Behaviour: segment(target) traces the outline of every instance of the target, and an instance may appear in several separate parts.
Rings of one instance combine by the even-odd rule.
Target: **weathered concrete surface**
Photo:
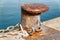
[[[26,40],[60,40],[60,17],[57,18],[43,22],[42,24],[47,25],[43,27],[45,32],[45,35],[38,34],[41,35],[34,38],[26,38]],[[21,40],[19,39],[13,38],[17,35],[8,35],[10,36],[6,35],[9,37],[6,37],[0,38],[0,40]],[[44,33],[43,31],[42,33]],[[52,30],[52,28],[53,28],[53,29]]]
[[[52,33],[48,34],[44,36],[39,36],[35,38],[27,38],[27,40],[60,40],[60,32],[59,31],[55,31]]]
[[[54,19],[43,22],[43,24],[47,26],[55,29],[59,31],[60,31],[60,17],[56,18],[54,18]]]

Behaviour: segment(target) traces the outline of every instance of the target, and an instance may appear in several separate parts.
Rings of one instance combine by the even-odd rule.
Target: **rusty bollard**
[[[35,32],[40,32],[41,31],[41,27],[40,16],[42,12],[45,12],[49,9],[48,6],[44,5],[45,4],[35,3],[27,3],[29,4],[25,4],[21,6],[22,16],[22,23],[21,23],[23,27],[23,28],[27,28],[24,30],[28,30],[26,31],[31,35]]]

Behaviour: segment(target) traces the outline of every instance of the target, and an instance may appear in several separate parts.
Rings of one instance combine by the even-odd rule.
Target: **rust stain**
[[[26,38],[37,38],[39,36],[44,37],[42,36],[46,36],[45,35],[39,32],[35,32],[35,33],[31,35],[33,36],[29,36]]]

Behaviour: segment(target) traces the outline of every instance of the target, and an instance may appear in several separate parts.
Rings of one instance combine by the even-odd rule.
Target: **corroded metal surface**
[[[39,34],[37,34],[39,35],[34,37],[34,36],[27,37],[26,40],[60,40],[60,31],[55,30],[55,29],[44,26],[43,25],[43,29],[46,29],[41,31],[44,31]],[[45,32],[45,33],[44,34],[44,32]]]
[[[28,14],[31,15],[29,14],[33,15],[37,15],[43,13],[41,12],[45,12],[50,8],[48,6],[43,4],[37,3],[30,3],[22,5],[21,9],[22,7],[22,11],[24,11]],[[24,14],[25,14],[25,13],[24,12]]]
[[[40,15],[42,12],[46,12],[49,8],[48,6],[43,4],[37,3],[27,3],[29,4],[25,4],[21,6],[22,16],[22,22],[21,23],[23,27],[26,27],[32,30],[30,31],[31,30],[27,31],[29,34],[29,35],[33,35],[32,34],[36,32],[34,31],[40,31],[41,29],[39,28],[41,28]]]

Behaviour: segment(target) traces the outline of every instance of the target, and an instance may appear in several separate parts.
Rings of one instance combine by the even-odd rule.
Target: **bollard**
[[[44,12],[48,11],[49,8],[47,8],[49,7],[43,4],[37,3],[27,3],[29,4],[24,4],[21,6],[22,16],[22,23],[21,23],[24,29],[25,27],[27,31],[31,36],[34,32],[38,32],[41,31],[41,26],[40,15]]]

